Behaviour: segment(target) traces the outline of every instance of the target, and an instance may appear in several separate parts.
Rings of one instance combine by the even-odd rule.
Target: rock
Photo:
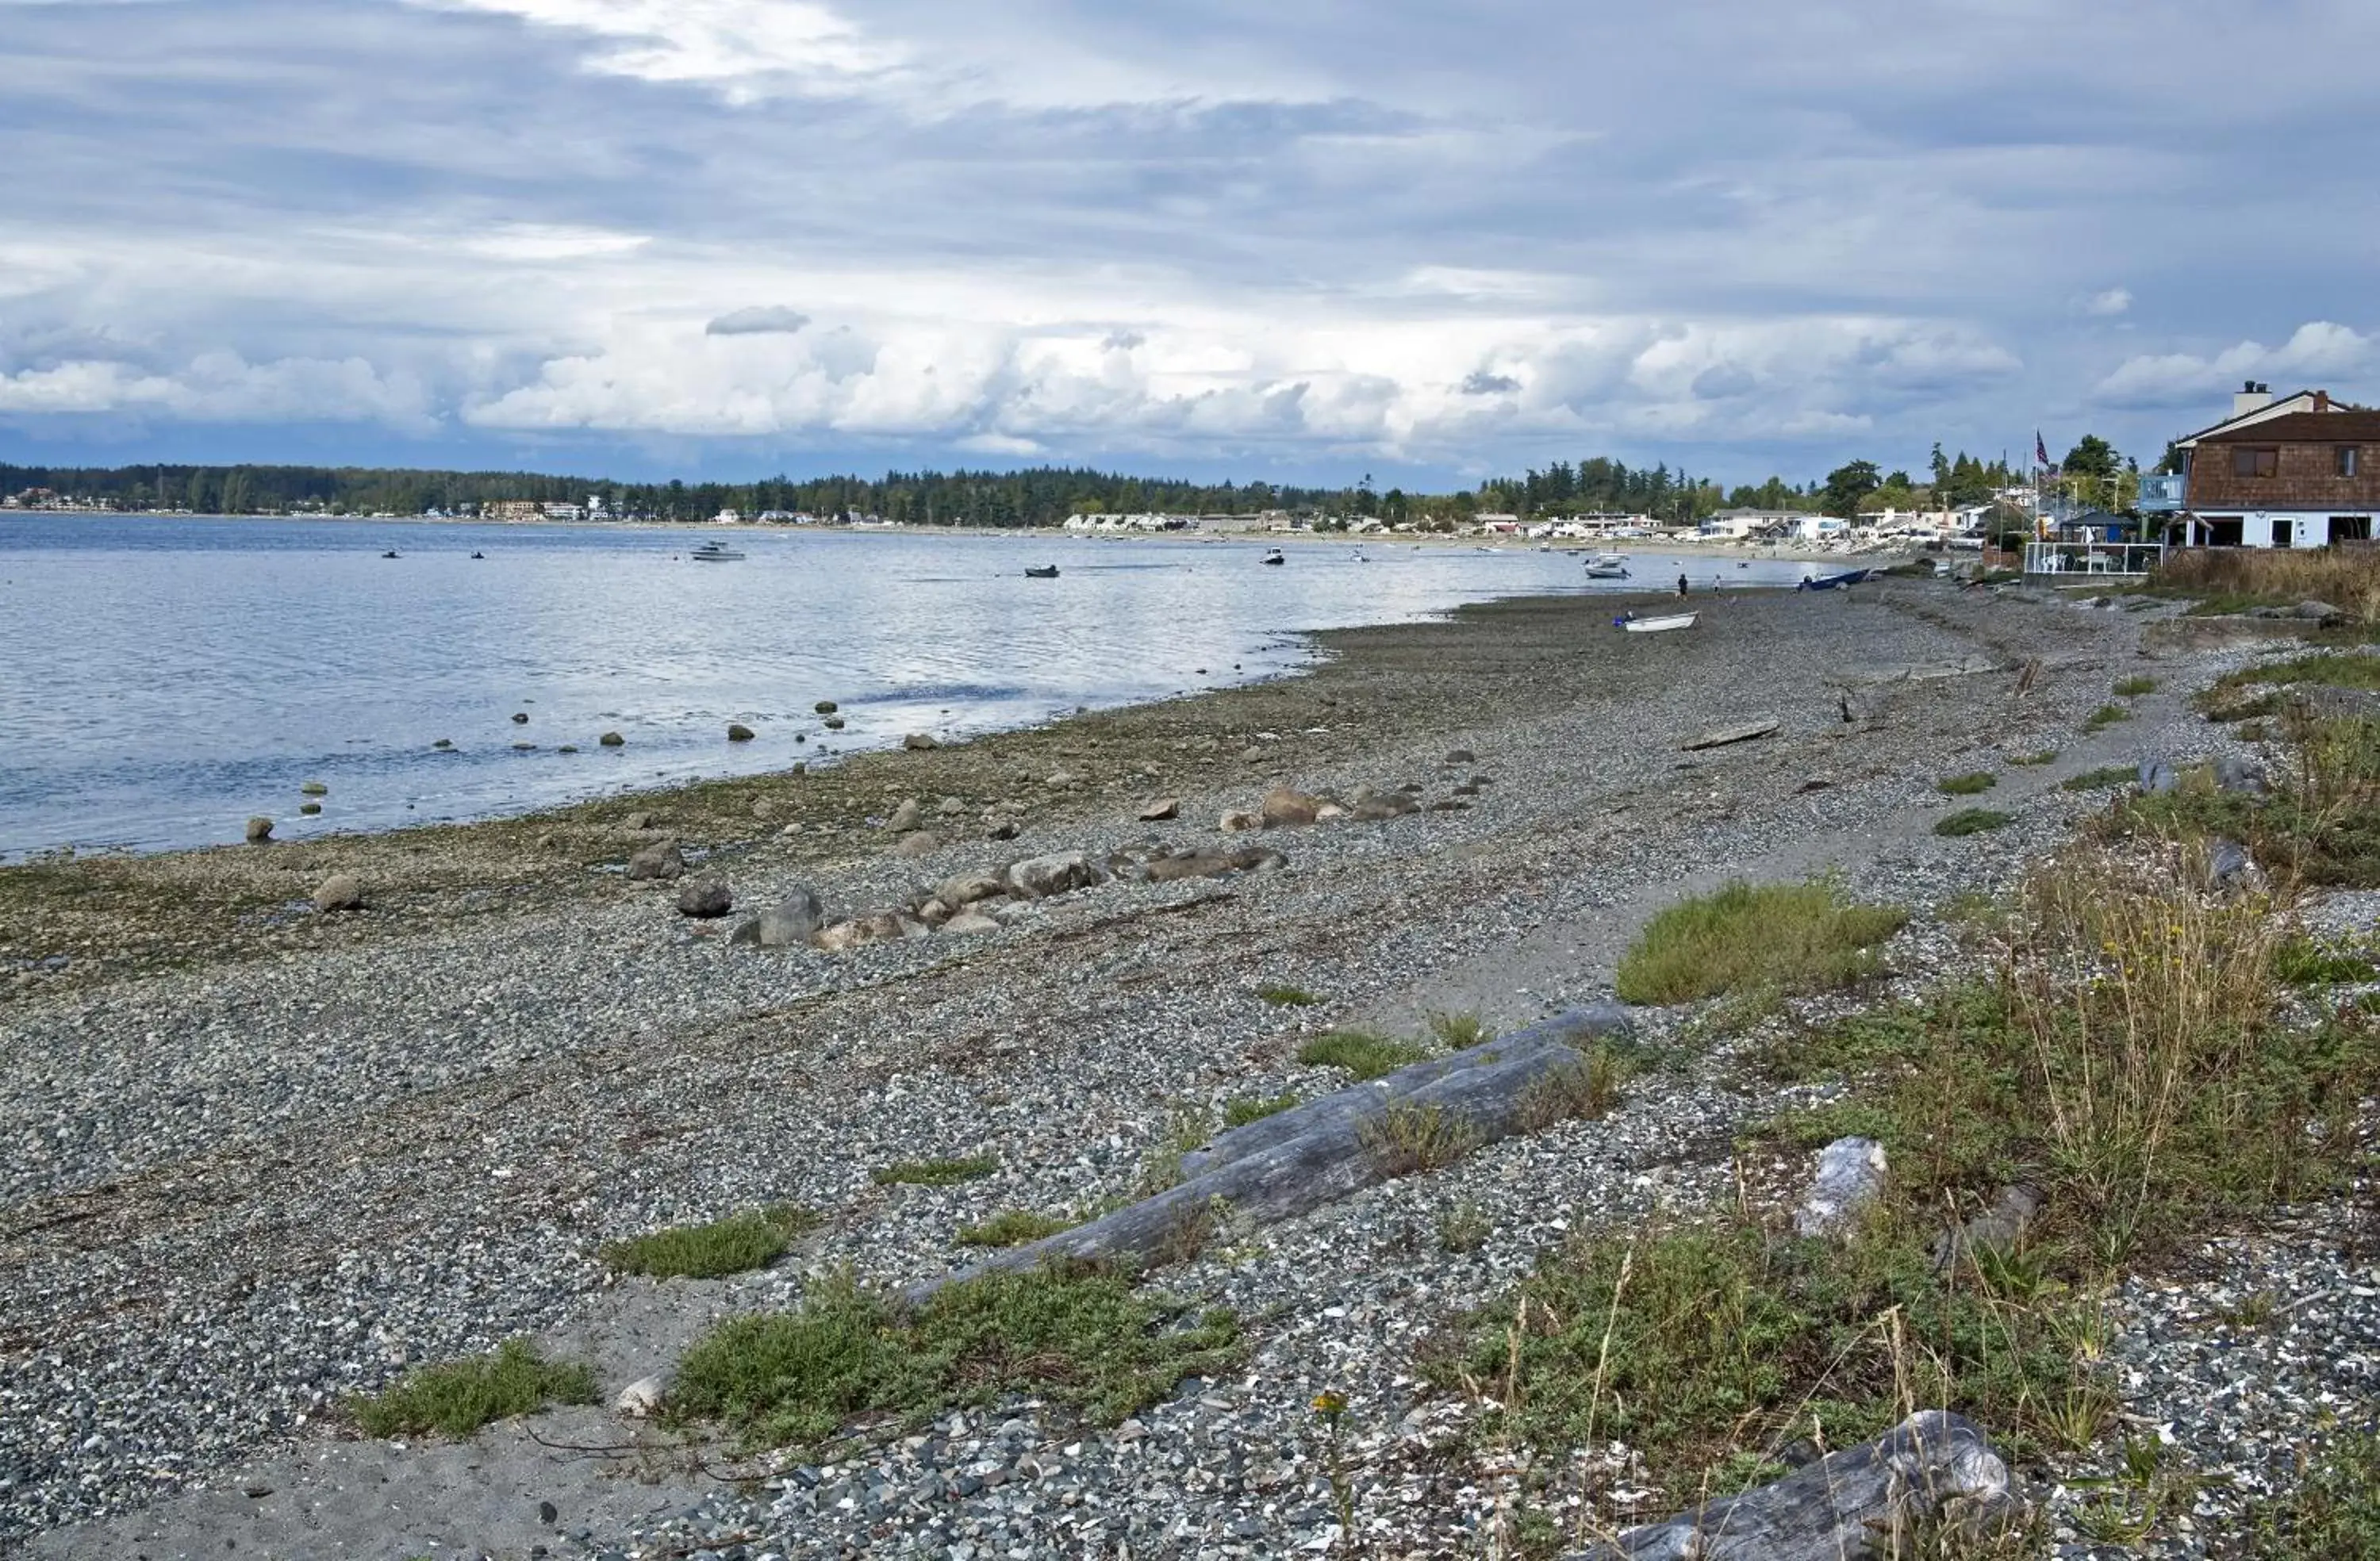
[[[756,819],[764,821],[772,819],[775,815],[774,805],[768,797],[755,797],[751,805],[751,814]]]
[[[1060,769],[1048,776],[1044,782],[1049,788],[1059,790],[1070,789],[1078,783],[1078,778],[1070,771]]]
[[[843,731],[845,725],[844,720],[839,716],[828,716],[822,723],[827,730],[833,731]]]
[[[1259,814],[1243,810],[1225,812],[1219,820],[1219,829],[1225,833],[1253,830],[1263,828],[1263,819]]]
[[[700,879],[683,885],[676,897],[676,908],[683,914],[693,918],[709,919],[726,915],[733,908],[733,896],[727,885],[716,879]]]
[[[1939,1237],[1932,1252],[1937,1270],[1947,1270],[1975,1252],[2004,1253],[2013,1247],[2044,1203],[2041,1191],[2024,1183],[2004,1188],[1990,1209]]]
[[[433,749],[442,750],[451,750],[455,745],[450,738],[443,738],[435,740],[431,745]]]
[[[814,712],[822,716],[832,715],[840,709],[836,702],[831,699],[824,699],[815,703],[813,707]]]
[[[1044,898],[1093,886],[1106,880],[1106,872],[1079,851],[1071,851],[1021,861],[1008,868],[1007,878],[1012,891],[1025,898]]]
[[[2143,793],[2152,795],[2170,793],[2176,790],[2179,780],[2175,768],[2169,761],[2160,758],[2147,758],[2140,761],[2137,772],[2138,784]]]
[[[974,936],[999,930],[1001,924],[979,910],[965,909],[953,915],[941,926],[941,933],[945,936]]]
[[[829,953],[846,953],[857,948],[881,942],[897,941],[913,935],[923,936],[929,932],[922,925],[894,913],[885,912],[839,922],[822,929],[814,939],[816,946]]]
[[[771,949],[794,947],[810,942],[823,921],[821,904],[817,895],[805,886],[795,889],[774,906],[747,920],[735,931],[731,942]]]
[[[965,813],[966,805],[962,798],[953,795],[947,795],[941,799],[937,811],[944,817],[953,817]]]
[[[905,859],[914,860],[921,858],[939,849],[942,842],[934,831],[921,829],[903,836],[892,847],[892,854]]]
[[[1261,746],[1252,745],[1243,751],[1240,756],[1244,762],[1254,764],[1262,762],[1266,756]]]
[[[1262,822],[1266,829],[1311,826],[1317,819],[1321,799],[1286,787],[1276,787],[1266,793],[1260,807]]]
[[[322,914],[357,911],[364,907],[363,894],[358,881],[351,875],[336,874],[323,880],[313,892],[312,902],[316,911]]]
[[[889,831],[899,833],[916,830],[922,827],[922,808],[916,798],[908,798],[900,803],[887,819],[884,828]]]
[[[1177,881],[1196,877],[1214,877],[1243,871],[1276,869],[1287,865],[1287,859],[1282,853],[1267,848],[1251,846],[1233,851],[1212,848],[1157,859],[1147,865],[1145,877],[1152,883]]]
[[[320,815],[322,810],[322,804],[313,801],[309,801],[300,805],[299,811],[301,815],[310,817]]]
[[[523,741],[516,741],[510,745],[513,750],[518,752],[528,752],[534,751],[537,745],[533,743]]]
[[[1462,747],[1451,751],[1446,755],[1443,762],[1451,766],[1473,764],[1477,761],[1473,751]]]
[[[618,747],[624,745],[625,740],[624,736],[616,731],[606,731],[598,739],[600,745],[606,747]]]
[[[1876,1141],[1861,1137],[1845,1137],[1829,1144],[1822,1150],[1811,1187],[1796,1215],[1796,1230],[1804,1237],[1839,1234],[1848,1228],[1882,1192],[1887,1167],[1885,1149]]]
[[[328,789],[327,785],[318,780],[309,780],[302,783],[299,789],[302,795],[318,797],[327,794]]]
[[[2216,785],[2220,791],[2257,797],[2264,797],[2269,790],[2268,776],[2264,765],[2251,756],[2227,752],[2214,760],[2213,773]]]
[[[994,823],[988,831],[987,839],[997,841],[1004,841],[1015,840],[1021,832],[1019,825],[1012,818]]]
[[[1320,804],[1316,810],[1316,823],[1328,823],[1348,816],[1348,809],[1338,803],[1326,801]]]
[[[625,869],[625,877],[632,881],[676,879],[684,875],[686,868],[682,854],[674,842],[663,841],[646,847],[629,857]]]
[[[740,723],[730,722],[727,728],[726,735],[729,742],[747,742],[754,739],[755,734],[751,729]]]
[[[1469,797],[1480,794],[1481,787],[1477,780],[1466,780],[1456,783],[1451,789],[1451,794],[1458,797]]]
[[[1409,793],[1402,791],[1381,792],[1366,784],[1358,786],[1351,798],[1350,817],[1357,822],[1378,822],[1419,811],[1419,803]]]
[[[1179,798],[1167,797],[1146,801],[1137,811],[1137,820],[1144,822],[1166,821],[1177,818],[1179,815]]]
[[[249,843],[266,843],[270,841],[273,827],[273,819],[264,817],[256,817],[248,819],[245,829],[245,840]]]
[[[637,1418],[648,1417],[658,1411],[662,1403],[666,1389],[666,1379],[660,1375],[650,1375],[635,1381],[623,1389],[615,1400],[615,1410],[620,1413]]]
[[[2297,604],[2292,611],[2294,616],[2300,619],[2324,623],[2344,622],[2350,615],[2339,608],[2317,599],[2309,599]]]
[[[2245,846],[2238,841],[2218,837],[2207,847],[2206,879],[2209,887],[2218,891],[2252,890],[2263,885],[2263,875]]]
[[[636,811],[626,816],[623,822],[623,829],[634,832],[640,832],[651,829],[655,824],[655,816],[648,811]]]
[[[913,751],[932,751],[941,746],[939,741],[929,733],[914,732],[905,735],[903,740],[904,749]]]
[[[956,875],[943,880],[935,889],[934,896],[955,909],[997,897],[1006,891],[1007,886],[1002,875],[979,871]]]
[[[559,745],[558,752],[566,755],[575,755],[580,751],[577,744],[565,744]]]
[[[530,718],[527,712],[515,712],[510,719],[514,724],[527,724]]]

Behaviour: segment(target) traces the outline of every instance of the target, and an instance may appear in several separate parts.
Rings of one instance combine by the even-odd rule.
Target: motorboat
[[[1285,564],[1285,559],[1281,550],[1277,548],[1269,549],[1260,561],[1261,564],[1277,566]]]
[[[1592,555],[1588,562],[1590,567],[1624,569],[1628,560],[1628,555],[1610,551],[1600,551]]]
[[[399,553],[394,550],[383,551],[380,556],[384,560],[395,560],[400,557]]]
[[[1626,579],[1630,577],[1630,572],[1623,564],[1591,562],[1585,566],[1586,577],[1599,579]]]
[[[486,558],[484,552],[476,550],[469,554],[469,559],[477,561],[482,561]]]
[[[1036,579],[1052,579],[1060,577],[1060,568],[1053,564],[1037,567],[1027,567],[1024,572],[1025,577]]]
[[[1873,572],[1866,567],[1830,575],[1805,576],[1797,583],[1796,590],[1827,590],[1845,587],[1864,582]]]
[[[1692,628],[1696,621],[1699,613],[1689,612],[1641,618],[1631,615],[1616,621],[1625,632],[1645,634],[1665,632]]]
[[[743,560],[747,556],[742,551],[733,548],[717,539],[709,539],[691,549],[687,556],[694,562],[731,562]]]

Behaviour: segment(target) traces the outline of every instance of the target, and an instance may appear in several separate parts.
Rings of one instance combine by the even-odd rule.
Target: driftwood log
[[[1912,1416],[1875,1442],[1831,1454],[1776,1482],[1625,1531],[1617,1540],[1572,1557],[1572,1561],[1856,1561],[1917,1555],[1920,1536],[1947,1531],[1980,1539],[2009,1531],[2023,1522],[2023,1505],[2010,1491],[2007,1469],[1977,1426],[1954,1413],[1925,1411]]]
[[[1556,1019],[1404,1069],[1226,1131],[1184,1158],[1179,1184],[1080,1227],[998,1253],[965,1270],[914,1287],[906,1293],[913,1302],[948,1285],[998,1271],[1030,1268],[1050,1260],[1143,1262],[1183,1240],[1183,1232],[1224,1208],[1232,1221],[1261,1225],[1293,1217],[1382,1180],[1390,1174],[1366,1141],[1368,1130],[1397,1107],[1438,1109],[1481,1144],[1509,1136],[1520,1126],[1532,1087],[1580,1061],[1579,1042],[1628,1034],[1632,1025],[1621,1005],[1606,1003],[1568,1011]]]

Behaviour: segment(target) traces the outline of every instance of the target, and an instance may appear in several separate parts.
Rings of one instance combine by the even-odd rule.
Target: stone
[[[727,740],[731,742],[747,742],[754,740],[755,734],[751,729],[740,723],[730,722],[726,732]]]
[[[726,915],[733,908],[733,896],[727,885],[716,879],[699,879],[683,885],[676,897],[676,908],[684,915],[702,919],[710,919]]]
[[[517,725],[528,724],[530,718],[527,712],[515,712],[510,719],[513,723]]]
[[[993,824],[987,832],[987,839],[996,841],[1005,841],[1016,840],[1021,832],[1020,826],[1013,819],[1005,819]]]
[[[302,795],[317,797],[327,794],[328,789],[326,784],[318,780],[309,780],[302,783],[299,789]]]
[[[1937,1271],[1949,1270],[1961,1260],[1979,1252],[1999,1255],[2011,1250],[2043,1205],[2043,1193],[2035,1187],[2020,1183],[2003,1189],[1991,1207],[1953,1230],[1947,1231],[1935,1243],[1932,1255]]]
[[[837,703],[831,699],[823,699],[815,703],[813,707],[814,712],[823,716],[835,714],[839,708]]]
[[[565,755],[576,755],[581,750],[575,744],[565,744],[559,745],[557,752]]]
[[[771,949],[795,947],[810,941],[823,922],[822,908],[817,894],[807,887],[797,887],[772,907],[744,922],[732,936],[731,942]]]
[[[1411,794],[1402,791],[1380,792],[1366,784],[1359,786],[1352,797],[1349,817],[1358,822],[1378,822],[1414,813],[1419,810],[1420,803]]]
[[[929,854],[940,848],[942,842],[935,831],[920,829],[905,835],[892,846],[892,853],[904,859],[916,860]]]
[[[634,832],[640,832],[651,829],[655,824],[655,816],[647,810],[629,813],[623,821],[623,829]]]
[[[2336,606],[2315,599],[2299,602],[2292,611],[2296,618],[2324,623],[2344,622],[2350,615]]]
[[[2138,785],[2143,793],[2152,795],[2172,793],[2178,788],[2179,779],[2175,768],[2169,761],[2160,758],[2147,758],[2140,761],[2137,771]]]
[[[1260,806],[1262,823],[1267,829],[1311,826],[1317,819],[1321,799],[1288,787],[1276,787],[1267,793]]]
[[[1282,853],[1267,848],[1252,846],[1231,851],[1212,847],[1174,856],[1162,857],[1149,863],[1145,870],[1148,881],[1154,883],[1171,882],[1197,877],[1215,877],[1244,871],[1276,869],[1287,865],[1287,859]]]
[[[1244,762],[1253,764],[1261,763],[1266,756],[1264,751],[1260,746],[1252,745],[1243,751],[1240,756]]]
[[[753,798],[750,810],[752,815],[756,819],[765,821],[772,819],[776,814],[773,803],[766,796]]]
[[[1019,861],[1007,870],[1007,878],[1012,891],[1025,898],[1044,898],[1094,886],[1105,880],[1105,871],[1078,850]]]
[[[1836,1235],[1847,1230],[1882,1193],[1887,1169],[1886,1153],[1880,1143],[1863,1137],[1846,1137],[1831,1142],[1821,1150],[1810,1190],[1796,1213],[1796,1230],[1804,1237]]]
[[[442,750],[451,750],[454,746],[453,741],[448,738],[436,739],[431,745],[433,749]]]
[[[322,805],[315,801],[308,801],[300,805],[299,811],[301,815],[310,817],[320,815],[322,810]]]
[[[1044,782],[1049,788],[1059,790],[1070,789],[1078,783],[1078,778],[1070,771],[1060,769],[1048,776]]]
[[[828,716],[822,723],[827,730],[833,731],[841,731],[844,729],[845,721],[839,716]]]
[[[1330,822],[1348,816],[1348,809],[1336,802],[1323,802],[1316,810],[1316,822],[1324,823]]]
[[[2214,760],[2213,774],[2215,782],[2219,791],[2258,797],[2265,796],[2269,789],[2268,775],[2263,764],[2251,756],[2226,752]]]
[[[996,898],[1006,891],[1006,884],[1002,875],[978,871],[955,875],[943,880],[934,890],[935,898],[954,908],[962,908],[984,900]]]
[[[1456,783],[1451,789],[1451,794],[1458,797],[1469,797],[1480,794],[1481,787],[1477,780],[1466,780]]]
[[[264,817],[255,817],[248,819],[245,829],[245,840],[249,843],[266,843],[270,841],[273,827],[273,819]]]
[[[322,914],[357,911],[363,908],[364,902],[360,885],[354,877],[345,874],[336,874],[323,880],[313,892],[312,902],[316,911]]]
[[[922,732],[910,732],[903,738],[903,748],[911,751],[932,751],[941,746],[939,741],[930,734]]]
[[[1219,821],[1219,829],[1225,833],[1253,830],[1263,828],[1263,819],[1258,813],[1242,810],[1225,812]]]
[[[518,752],[528,752],[535,751],[537,744],[525,741],[516,741],[510,745],[513,750]]]
[[[649,845],[631,855],[626,864],[625,876],[630,881],[674,880],[683,876],[686,870],[683,855],[674,842],[664,841]]]
[[[1001,924],[982,912],[972,908],[961,911],[943,923],[940,930],[943,936],[973,936],[998,931]]]
[[[2209,887],[2218,891],[2252,890],[2263,885],[2263,875],[2245,846],[2239,841],[2219,838],[2211,842],[2207,850],[2206,877]]]
[[[938,807],[938,812],[944,817],[957,817],[965,812],[966,805],[962,798],[953,795],[949,795],[942,798]]]
[[[1449,766],[1466,765],[1477,762],[1474,751],[1463,748],[1451,750],[1442,761]]]
[[[917,799],[909,798],[901,802],[888,817],[884,826],[887,830],[897,833],[917,830],[922,827],[922,809]]]
[[[1138,821],[1150,822],[1172,820],[1179,817],[1179,798],[1166,797],[1146,801],[1137,811]]]
[[[814,940],[817,947],[829,953],[846,953],[856,949],[877,943],[900,940],[911,935],[909,928],[915,927],[918,936],[929,932],[923,926],[895,913],[885,912],[850,919],[829,926],[819,932]]]
[[[617,1412],[636,1418],[646,1418],[657,1412],[662,1404],[666,1390],[666,1379],[660,1375],[650,1375],[629,1384],[616,1398],[614,1406]]]
[[[608,731],[601,734],[598,740],[601,745],[606,747],[618,747],[624,745],[625,740],[624,735],[616,731]]]

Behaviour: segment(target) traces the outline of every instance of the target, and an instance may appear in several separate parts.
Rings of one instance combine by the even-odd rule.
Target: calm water
[[[1314,656],[1297,631],[1418,618],[1487,598],[1628,587],[1584,580],[1580,559],[1561,553],[1397,546],[1291,548],[1286,567],[1259,567],[1262,544],[726,531],[745,563],[694,564],[688,531],[31,514],[0,518],[0,858],[54,847],[154,849],[235,841],[251,813],[273,816],[280,837],[496,814],[682,779],[769,770],[929,731],[947,737],[1293,671]],[[1802,565],[1684,563],[1698,584],[1723,570],[1731,584],[1791,584]],[[1676,578],[1677,561],[1638,554],[1636,587]],[[327,784],[321,817],[300,819],[300,785]],[[810,707],[838,700],[848,730],[826,733]],[[722,738],[731,720],[754,728],[758,740],[731,746]],[[1025,565],[1059,563],[1057,581],[1024,579]],[[616,728],[627,745],[602,750],[596,737]]]

